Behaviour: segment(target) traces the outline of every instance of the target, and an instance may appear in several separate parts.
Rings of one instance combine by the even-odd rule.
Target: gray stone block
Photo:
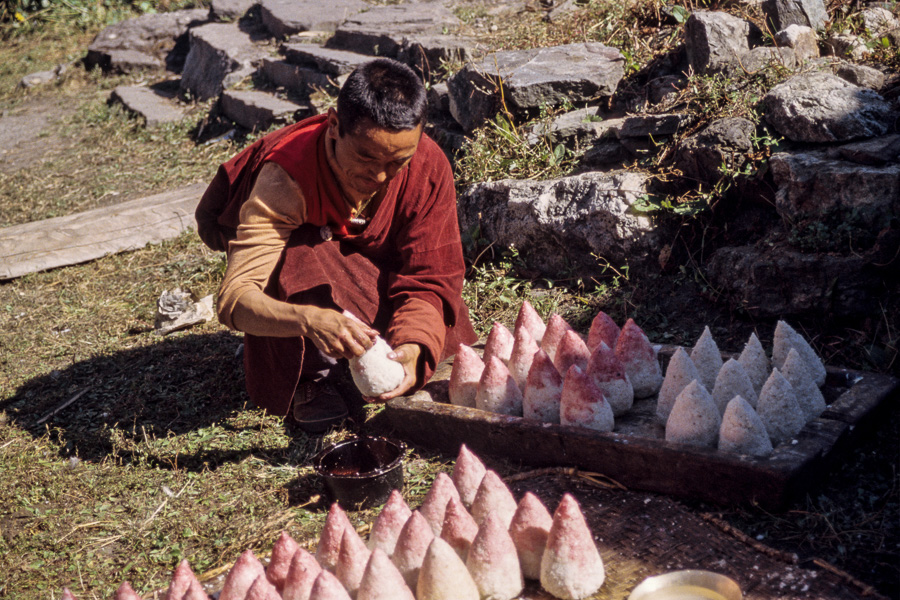
[[[263,24],[272,35],[279,38],[306,31],[317,31],[330,32],[336,29],[349,18],[371,7],[361,0],[260,0],[260,15]]]
[[[287,61],[296,65],[316,70],[325,75],[336,78],[347,75],[360,65],[372,60],[373,56],[342,50],[318,46],[313,44],[295,43],[288,43],[281,46],[281,51]]]
[[[774,31],[782,30],[793,24],[811,27],[816,30],[822,30],[829,19],[824,0],[765,0],[762,4],[763,11],[767,19],[772,25]]]
[[[778,46],[783,47],[793,48],[796,59],[800,62],[812,59],[819,57],[818,37],[815,30],[807,26],[793,24],[775,34],[775,40]]]
[[[723,12],[713,11],[694,11],[684,27],[687,58],[695,73],[701,74],[722,73],[733,73],[739,69],[739,58],[751,49],[750,41],[754,31],[750,22]]]
[[[245,16],[249,10],[258,4],[260,0],[212,0],[210,8],[210,19],[214,21],[235,21]]]
[[[126,110],[138,116],[143,119],[147,128],[153,128],[163,124],[181,121],[184,117],[184,111],[168,96],[159,93],[148,87],[136,86],[119,86],[114,89],[110,97],[110,101],[122,104]]]
[[[715,121],[703,130],[685,139],[676,150],[675,163],[686,177],[705,183],[715,183],[723,178],[722,167],[736,172],[747,161],[747,156],[753,149],[752,137],[755,133],[756,125],[750,120],[738,117],[731,117]]]
[[[222,93],[220,100],[220,106],[223,114],[235,123],[248,130],[264,130],[275,124],[284,123],[299,116],[305,116],[311,113],[310,109],[259,91],[246,91],[228,90]]]
[[[885,75],[877,69],[870,67],[849,63],[842,63],[835,70],[835,74],[842,79],[856,85],[877,91],[881,89],[885,82]]]
[[[206,99],[217,96],[224,90],[254,72],[256,63],[262,60],[264,52],[253,43],[249,34],[243,31],[235,24],[214,23],[195,28],[190,31],[190,50],[186,59],[181,81],[181,88],[200,99]]]
[[[263,58],[259,71],[264,78],[276,86],[301,95],[308,95],[320,90],[333,95],[337,94],[345,76],[333,78],[315,69],[296,65],[286,61],[267,58]]]

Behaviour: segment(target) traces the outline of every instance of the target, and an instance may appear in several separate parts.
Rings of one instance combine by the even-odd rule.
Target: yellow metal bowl
[[[628,600],[742,600],[742,592],[735,581],[721,574],[702,570],[681,570],[647,578],[636,587],[629,596]]]

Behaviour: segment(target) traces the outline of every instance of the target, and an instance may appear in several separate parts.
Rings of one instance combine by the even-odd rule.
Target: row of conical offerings
[[[573,496],[565,494],[552,516],[537,497],[528,491],[518,503],[499,476],[463,445],[451,475],[439,472],[421,506],[413,512],[395,489],[371,525],[368,543],[361,538],[338,503],[331,506],[314,555],[301,547],[284,531],[275,543],[266,568],[250,549],[241,554],[225,578],[218,600],[511,600],[522,594],[525,579],[537,580],[548,593],[565,600],[584,599],[599,590],[605,578],[603,563],[581,510]],[[164,600],[209,600],[186,559],[175,570]],[[122,582],[113,600],[141,600],[128,582]],[[61,600],[76,600],[67,588]]]

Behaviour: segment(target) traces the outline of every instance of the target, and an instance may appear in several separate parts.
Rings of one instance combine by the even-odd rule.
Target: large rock
[[[181,88],[202,100],[218,96],[224,90],[254,72],[256,64],[262,60],[264,52],[253,43],[251,36],[235,24],[213,23],[194,28],[190,32],[190,50],[187,57],[181,79]]]
[[[336,96],[342,83],[347,77],[333,78],[315,69],[297,65],[285,60],[278,60],[270,58],[264,58],[259,67],[258,73],[266,80],[278,88],[283,88],[288,91],[303,96],[308,96],[319,90]]]
[[[553,145],[561,143],[571,148],[585,148],[593,145],[601,139],[614,137],[618,128],[622,126],[625,118],[604,119],[599,116],[597,107],[586,107],[586,108],[569,111],[558,116],[548,123],[539,123],[533,129],[529,137],[530,143],[536,143],[546,136]]]
[[[451,111],[455,119],[469,132],[493,117],[501,108],[501,87],[506,108],[517,117],[527,117],[543,106],[557,106],[566,101],[579,105],[595,100],[599,97],[612,95],[624,73],[624,58],[619,51],[599,43],[590,42],[552,47],[492,53],[476,64],[469,64],[448,80],[451,102]]]
[[[232,21],[237,20],[245,16],[249,10],[258,4],[260,0],[212,0],[209,13],[211,21]]]
[[[686,177],[706,183],[715,183],[724,177],[723,168],[733,173],[742,167],[753,147],[752,139],[757,126],[750,120],[739,117],[730,117],[715,121],[703,130],[685,139],[676,150],[676,165]]]
[[[614,173],[593,172],[547,181],[524,181],[508,180],[475,184],[461,195],[458,208],[461,230],[465,232],[479,228],[482,236],[501,247],[512,246],[525,250],[521,256],[530,266],[547,274],[557,275],[561,270],[572,267],[587,269],[596,268],[596,255],[618,264],[644,254],[657,243],[650,218],[634,215],[630,208],[643,193],[647,176],[640,173],[621,171]]]
[[[311,111],[307,108],[259,91],[243,91],[229,90],[222,93],[220,100],[220,104],[223,114],[234,122],[248,130],[255,131],[264,130],[275,124],[282,124],[294,118],[308,115]]]
[[[893,118],[889,105],[874,91],[856,86],[834,75],[820,72],[797,75],[772,88],[763,100],[766,121],[782,135],[791,140],[803,142],[837,142],[877,136],[886,133]]]
[[[795,59],[799,62],[801,62],[819,57],[818,37],[815,30],[810,27],[793,24],[776,33],[775,38],[776,44],[780,47],[787,47],[794,51]]]
[[[316,70],[325,75],[337,79],[350,73],[359,66],[369,61],[373,60],[373,56],[302,43],[289,43],[282,46],[281,51],[287,61],[293,64]]]
[[[688,60],[695,73],[701,74],[722,73],[731,73],[740,67],[739,58],[751,48],[751,39],[758,34],[750,22],[724,12],[699,10],[692,13],[685,25],[685,43]]]
[[[774,31],[782,30],[793,24],[807,26],[817,30],[822,29],[829,19],[824,0],[764,0],[762,7],[767,19],[772,25]]]
[[[263,24],[272,35],[280,38],[307,31],[321,31],[332,32],[349,18],[370,6],[361,0],[260,0],[260,15]]]
[[[170,96],[166,95],[147,87],[139,86],[119,86],[114,89],[110,97],[110,101],[120,103],[130,112],[137,115],[144,120],[146,127],[153,128],[168,123],[179,122],[184,116],[184,111],[175,104]]]

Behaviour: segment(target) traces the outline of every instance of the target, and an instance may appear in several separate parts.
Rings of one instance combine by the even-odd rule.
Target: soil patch
[[[72,142],[63,138],[57,133],[56,126],[65,118],[75,112],[75,105],[71,102],[53,98],[39,97],[27,99],[15,107],[3,111],[0,117],[0,174],[9,175],[43,160],[50,156],[72,148]]]

